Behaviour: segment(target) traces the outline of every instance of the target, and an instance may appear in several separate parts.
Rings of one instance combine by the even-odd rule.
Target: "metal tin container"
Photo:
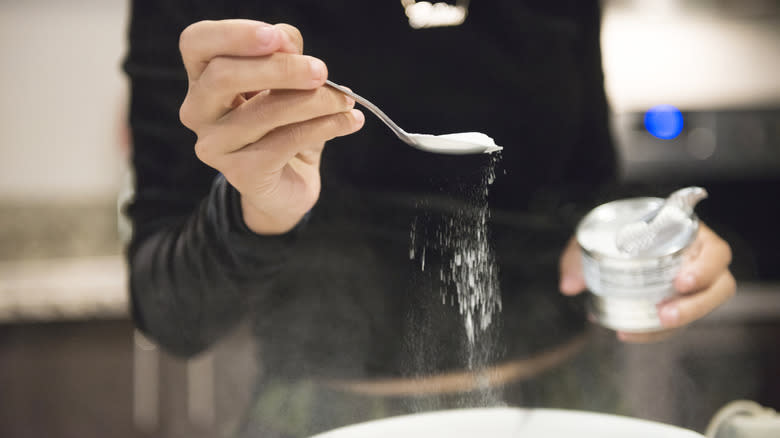
[[[619,250],[615,240],[620,230],[645,218],[660,210],[666,201],[662,198],[645,197],[620,200],[601,205],[585,216],[577,227],[577,238],[581,252],[585,281],[590,293],[589,310],[593,318],[605,327],[626,332],[645,332],[663,329],[658,316],[658,304],[677,293],[672,283],[681,268],[686,251],[695,239],[699,226],[699,221],[693,213],[685,216],[686,222],[675,228],[675,235],[665,237],[663,242],[638,255]]]

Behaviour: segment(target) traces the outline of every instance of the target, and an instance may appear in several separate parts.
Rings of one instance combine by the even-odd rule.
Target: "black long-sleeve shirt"
[[[369,113],[362,131],[329,142],[322,158],[323,194],[305,222],[283,236],[256,236],[243,224],[237,192],[212,169],[199,162],[193,152],[195,136],[178,121],[178,109],[187,90],[186,76],[178,50],[178,35],[188,25],[201,19],[246,18],[294,24],[303,33],[306,53],[326,61],[330,76],[378,104],[409,132],[441,133],[484,131],[504,147],[488,197],[491,212],[488,226],[498,269],[504,308],[490,333],[490,361],[527,354],[580,330],[584,323],[580,302],[557,293],[557,258],[583,210],[594,206],[596,192],[615,175],[615,156],[608,133],[599,44],[598,1],[471,1],[467,19],[461,26],[413,30],[399,1],[229,1],[137,0],[133,2],[126,70],[130,79],[135,199],[126,209],[135,229],[128,250],[133,313],[137,326],[174,353],[190,355],[210,346],[244,316],[252,321],[266,371],[289,375],[356,377],[423,373],[463,367],[464,327],[456,306],[441,297],[453,294],[435,273],[452,254],[429,255],[427,270],[409,256],[411,224],[417,237],[434,234],[482,203],[474,188],[482,187],[490,156],[443,156],[417,151],[401,143]]]

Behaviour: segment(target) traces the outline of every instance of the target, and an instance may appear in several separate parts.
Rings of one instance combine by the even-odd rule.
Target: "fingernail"
[[[672,305],[667,305],[662,307],[659,313],[659,317],[664,325],[674,325],[678,323],[680,316],[679,310],[676,306]]]
[[[276,30],[273,26],[266,25],[259,27],[256,31],[256,37],[260,47],[266,47],[270,45],[274,40],[277,34]]]
[[[324,78],[325,72],[325,66],[323,62],[315,58],[309,60],[311,72],[314,78],[318,81]]]
[[[353,99],[350,97],[345,95],[345,99],[347,106],[352,107],[355,103],[354,99]]]

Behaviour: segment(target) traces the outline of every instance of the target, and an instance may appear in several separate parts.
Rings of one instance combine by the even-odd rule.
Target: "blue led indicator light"
[[[646,113],[644,119],[645,126],[648,132],[654,136],[661,139],[674,139],[680,134],[683,129],[683,116],[680,110],[671,105],[658,105],[649,109]]]

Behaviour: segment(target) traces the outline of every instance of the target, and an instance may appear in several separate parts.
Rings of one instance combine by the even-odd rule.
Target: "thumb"
[[[584,291],[586,287],[583,273],[581,256],[579,246],[575,238],[571,238],[567,244],[561,256],[559,266],[560,275],[559,288],[562,293],[566,295],[576,295]]]

